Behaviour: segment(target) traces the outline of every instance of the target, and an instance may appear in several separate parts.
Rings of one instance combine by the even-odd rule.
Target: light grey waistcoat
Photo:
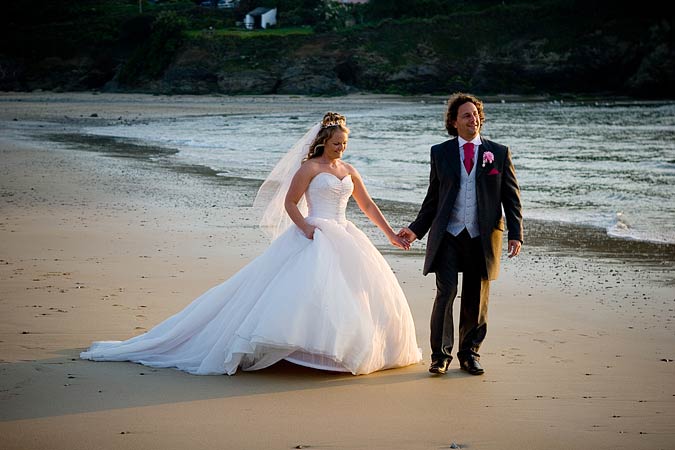
[[[476,169],[477,165],[475,162],[470,173],[468,175],[462,163],[460,171],[461,175],[460,188],[451,213],[449,222],[446,230],[455,236],[460,234],[465,227],[472,239],[480,235],[478,221],[476,187]],[[476,148],[475,155],[478,155],[478,148]]]

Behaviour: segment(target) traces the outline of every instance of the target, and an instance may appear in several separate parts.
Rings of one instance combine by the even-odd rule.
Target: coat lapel
[[[460,169],[462,165],[459,153],[458,139],[455,138],[448,141],[446,154],[450,169],[450,173],[454,179],[460,179],[461,177]]]
[[[483,156],[485,152],[490,150],[489,145],[481,136],[481,144],[477,153],[476,164],[476,180],[478,181],[482,176],[484,172],[483,161]]]

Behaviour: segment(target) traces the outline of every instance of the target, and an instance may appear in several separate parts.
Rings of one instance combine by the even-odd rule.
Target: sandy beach
[[[248,114],[264,111],[329,110],[335,103],[388,101],[389,97],[349,96],[340,99],[287,97],[175,97],[100,94],[0,93],[0,416],[0,448],[5,449],[390,449],[675,449],[675,278],[671,259],[658,257],[628,258],[634,244],[615,239],[603,244],[623,249],[604,256],[591,249],[563,246],[561,238],[546,243],[542,231],[517,259],[502,261],[501,277],[492,284],[489,333],[481,352],[486,374],[477,378],[460,371],[455,360],[446,377],[432,377],[427,371],[429,360],[428,321],[435,291],[434,276],[422,277],[422,251],[387,250],[384,254],[399,278],[411,307],[424,360],[422,364],[360,376],[326,373],[282,363],[258,372],[240,372],[233,376],[193,376],[171,369],[152,369],[138,364],[82,361],[78,356],[94,340],[125,339],[145,331],[182,308],[208,288],[223,281],[263,251],[268,243],[250,210],[256,186],[156,165],[146,158],[103,152],[90,144],[54,139],[53,135],[74,133],[78,124],[144,120],[175,115]],[[395,229],[408,223],[392,223]]]

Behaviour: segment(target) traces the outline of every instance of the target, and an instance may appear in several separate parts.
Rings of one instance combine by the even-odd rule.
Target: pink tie
[[[470,142],[468,142],[463,145],[464,153],[464,165],[468,174],[470,173],[473,166],[474,144]]]

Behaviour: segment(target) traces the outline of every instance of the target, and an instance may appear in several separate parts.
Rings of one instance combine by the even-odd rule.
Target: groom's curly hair
[[[481,129],[485,119],[483,106],[483,102],[475,96],[465,93],[459,92],[451,95],[448,100],[445,115],[445,126],[450,136],[458,136],[458,130],[451,124],[457,120],[458,110],[461,105],[469,102],[474,104],[478,112],[480,120],[480,127]]]

